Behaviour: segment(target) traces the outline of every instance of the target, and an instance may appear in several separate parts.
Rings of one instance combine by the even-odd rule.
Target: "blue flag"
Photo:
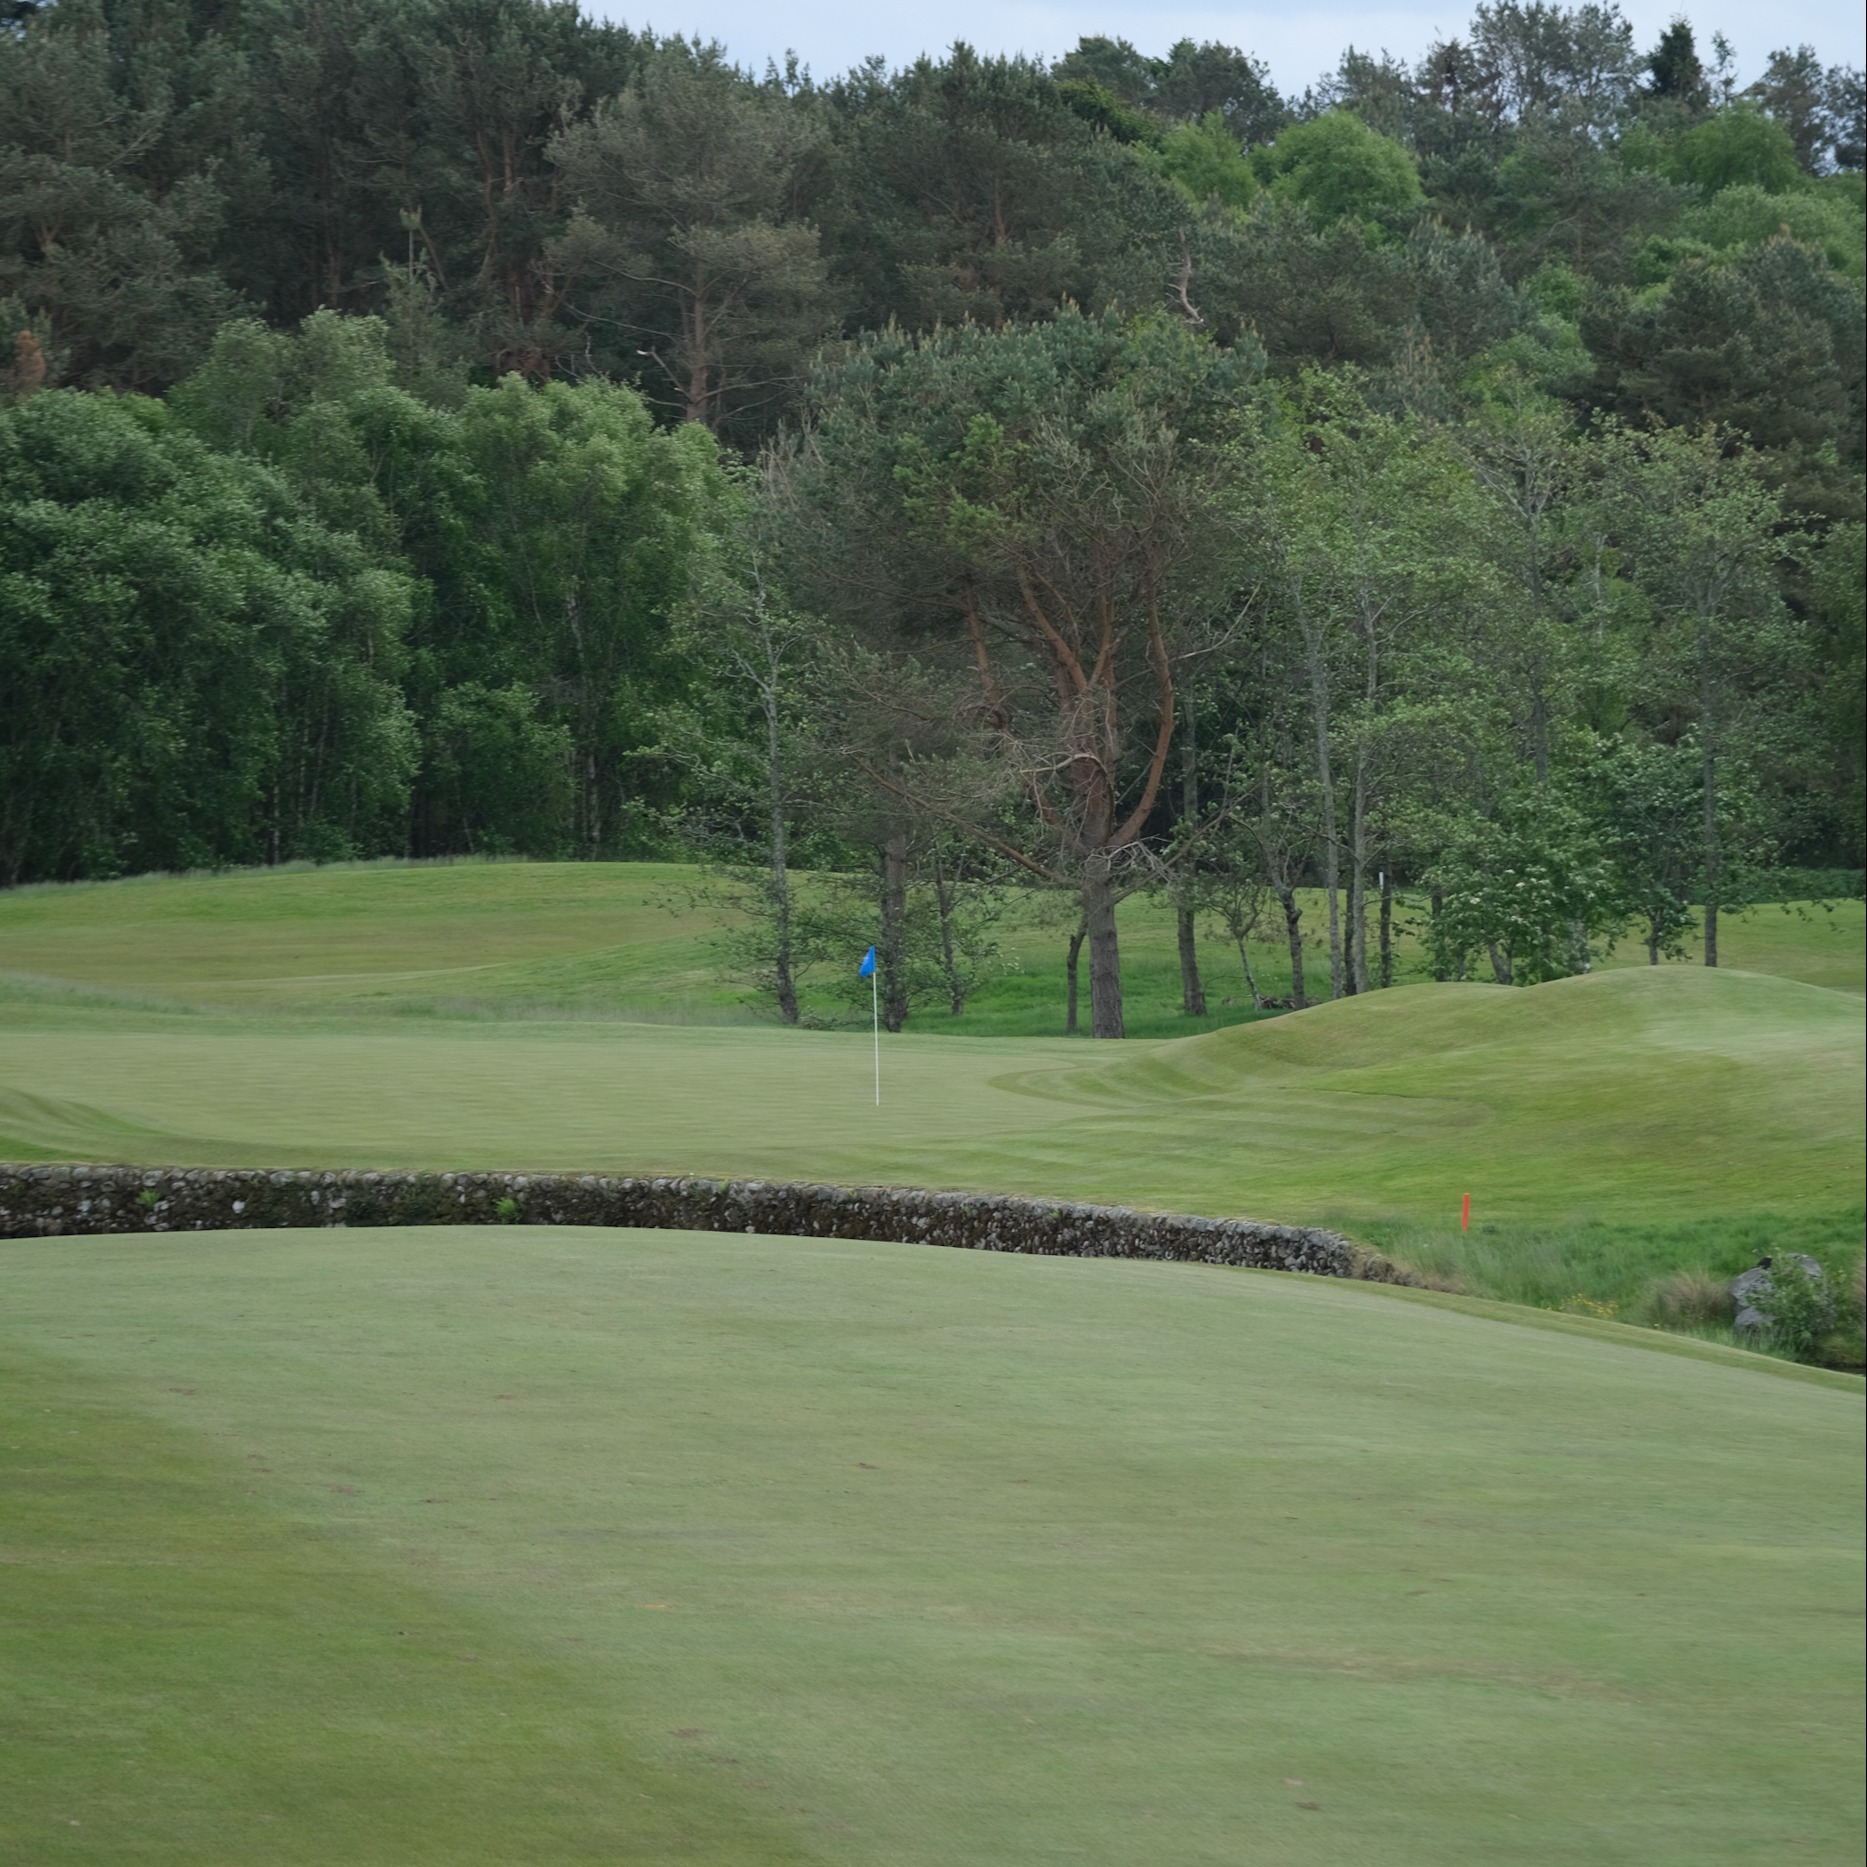
[[[877,967],[876,948],[871,944],[860,964],[858,976],[865,979],[873,976]]]

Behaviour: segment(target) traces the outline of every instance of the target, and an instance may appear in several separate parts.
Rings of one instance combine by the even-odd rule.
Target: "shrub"
[[[1768,1318],[1766,1340],[1774,1353],[1802,1362],[1820,1363],[1824,1358],[1822,1349],[1836,1322],[1834,1295],[1826,1278],[1819,1270],[1809,1271],[1793,1255],[1777,1259],[1765,1304],[1759,1304]]]

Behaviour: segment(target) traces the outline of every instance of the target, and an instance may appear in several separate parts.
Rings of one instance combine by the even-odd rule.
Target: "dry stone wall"
[[[1387,1282],[1414,1282],[1402,1268],[1331,1231],[1237,1219],[1214,1219],[1012,1197],[880,1187],[853,1188],[768,1181],[485,1173],[409,1173],[300,1170],[145,1169],[110,1166],[0,1166],[0,1238],[266,1228],[518,1223],[660,1228],[857,1239],[1033,1254],[1135,1258],[1236,1265]]]

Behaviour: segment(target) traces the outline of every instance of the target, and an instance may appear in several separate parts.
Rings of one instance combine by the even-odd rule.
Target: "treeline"
[[[1052,67],[967,52],[818,83],[524,0],[15,1],[0,50],[0,881],[391,852],[617,856],[699,845],[749,864],[753,961],[787,1016],[820,939],[788,879],[795,860],[864,877],[892,1019],[963,998],[985,879],[1019,875],[1074,900],[1096,1031],[1121,1029],[1114,902],[1138,885],[1174,892],[1192,1007],[1197,916],[1289,934],[1296,997],[1384,984],[1396,884],[1428,899],[1438,969],[1521,981],[1575,968],[1631,922],[1658,957],[1694,928],[1715,960],[1717,909],[1772,863],[1858,869],[1862,839],[1863,138],[1861,76],[1787,49],[1745,88],[1679,24],[1643,53],[1613,7],[1485,6],[1414,68],[1353,54],[1302,98],[1281,97],[1246,53],[1183,42],[1162,60],[1095,38]],[[1298,885],[1324,889],[1328,979],[1304,978]]]
[[[399,387],[381,322],[317,312],[293,335],[245,322],[222,327],[206,363],[165,398],[43,391],[0,413],[0,760],[0,877],[7,881],[380,853],[610,855],[651,847],[679,790],[634,756],[653,734],[657,709],[695,677],[668,632],[725,485],[714,442],[699,428],[658,429],[635,392],[598,381],[530,386],[514,375],[432,404]]]
[[[1783,49],[1740,91],[1723,54],[1707,69],[1682,24],[1644,54],[1613,6],[1481,5],[1464,36],[1433,47],[1415,69],[1355,53],[1301,98],[1281,96],[1246,52],[1188,41],[1151,60],[1121,40],[1089,39],[1054,66],[953,52],[892,73],[873,63],[826,84],[799,72],[741,73],[722,50],[595,23],[557,0],[13,0],[0,39],[0,298],[38,347],[20,366],[47,383],[161,392],[201,363],[219,325],[238,315],[291,329],[316,309],[388,315],[407,362],[540,380],[637,382],[654,409],[751,448],[793,412],[815,347],[865,330],[1041,320],[1067,301],[1088,312],[1172,305],[1224,343],[1251,330],[1277,373],[1350,362],[1428,385],[1512,336],[1555,342],[1561,393],[1579,411],[1731,423],[1820,476],[1823,446],[1859,462],[1860,367],[1849,290],[1862,276],[1862,75]]]

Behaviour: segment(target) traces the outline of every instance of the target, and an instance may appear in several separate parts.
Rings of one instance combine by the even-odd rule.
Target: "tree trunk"
[[[1380,989],[1390,989],[1393,982],[1392,923],[1392,883],[1390,874],[1383,869],[1379,877],[1380,897],[1379,939]]]
[[[937,839],[932,850],[933,877],[940,936],[943,972],[948,990],[951,1014],[957,1017],[963,1012],[965,992],[957,969],[952,936],[952,917],[953,895],[944,873],[944,865]]]
[[[1323,818],[1324,881],[1328,908],[1331,997],[1343,997],[1345,982],[1344,954],[1340,918],[1339,885],[1340,856],[1335,793],[1329,739],[1329,709],[1327,671],[1323,663],[1321,635],[1311,627],[1307,614],[1300,615],[1311,693],[1317,773]]]
[[[793,1026],[800,1020],[792,960],[791,905],[788,889],[788,877],[780,870],[774,869],[772,880],[772,900],[775,926],[774,979],[775,994],[782,1021]]]
[[[1197,960],[1195,912],[1189,897],[1177,909],[1177,931],[1184,1013],[1203,1018],[1207,1013],[1207,1004]],[[1182,818],[1189,825],[1197,822],[1199,804],[1198,799],[1196,723],[1190,704],[1182,703],[1184,730],[1182,741]],[[1183,882],[1190,898],[1193,877],[1186,872]]]
[[[1087,932],[1087,923],[1082,921],[1072,935],[1069,942],[1066,962],[1067,982],[1067,1009],[1066,1034],[1076,1035],[1079,1027],[1079,961],[1081,949]]]
[[[1114,887],[1106,852],[1098,851],[1091,855],[1084,872],[1081,895],[1090,955],[1091,1036],[1096,1039],[1119,1039],[1125,1036]]]
[[[904,830],[890,835],[882,847],[881,932],[879,997],[881,1024],[891,1033],[899,1033],[908,1018],[908,1003],[905,944],[907,901],[907,837]]]
[[[1182,907],[1177,912],[1178,945],[1183,994],[1183,1009],[1189,1016],[1206,1017],[1208,1008],[1199,969],[1195,941],[1195,915],[1193,909]]]
[[[1291,965],[1292,990],[1291,999],[1293,1008],[1300,1009],[1307,1007],[1300,925],[1301,913],[1293,887],[1280,887],[1275,890],[1285,918]]]
[[[1493,942],[1487,945],[1497,984],[1508,986],[1513,983],[1513,974],[1511,957]]]
[[[1572,976],[1584,975],[1592,971],[1592,960],[1586,923],[1579,918],[1572,921],[1570,937],[1570,971]]]
[[[1254,1010],[1264,1009],[1262,996],[1258,987],[1249,961],[1247,937],[1241,933],[1235,937],[1243,972]]]
[[[1717,936],[1722,877],[1722,857],[1717,821],[1716,764],[1711,657],[1711,633],[1708,619],[1701,615],[1698,629],[1699,721],[1702,779],[1702,832],[1704,888],[1704,964],[1709,968],[1718,966]]]
[[[767,757],[767,784],[770,824],[770,895],[774,918],[774,989],[782,1021],[795,1026],[799,1014],[792,960],[792,921],[788,879],[788,851],[779,718],[776,693],[768,690],[765,707],[768,730]]]
[[[1351,803],[1349,898],[1348,989],[1353,994],[1365,994],[1369,989],[1367,954],[1367,908],[1365,883],[1366,845],[1366,755],[1358,753],[1355,764]]]
[[[693,280],[686,337],[689,349],[685,390],[685,415],[689,422],[711,425],[711,366],[706,294],[706,276],[703,269],[698,278]]]

